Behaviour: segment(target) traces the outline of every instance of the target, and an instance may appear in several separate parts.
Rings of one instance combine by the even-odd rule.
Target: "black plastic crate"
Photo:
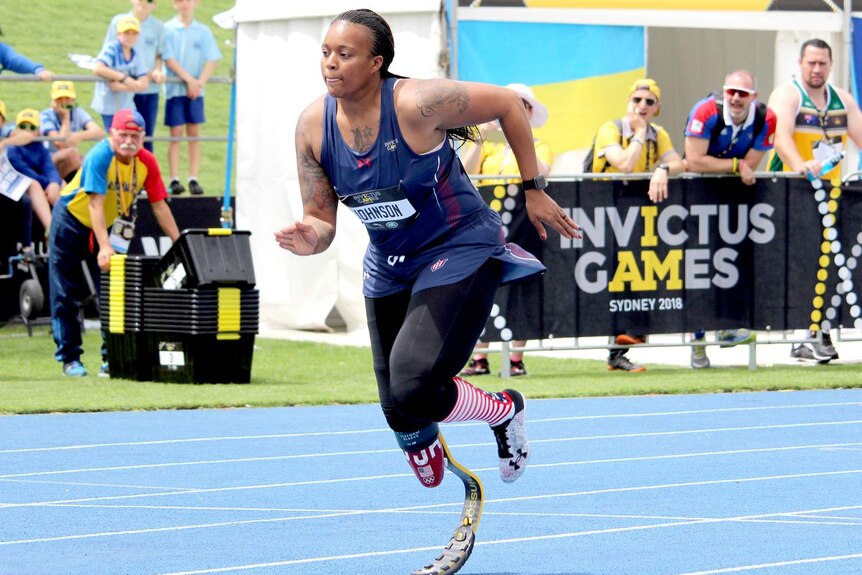
[[[132,333],[123,333],[119,334],[111,333],[106,334],[107,357],[109,365],[110,377],[128,379],[140,381],[146,381],[152,379],[152,366],[146,351],[147,341],[145,333],[139,331]]]
[[[209,229],[191,229],[183,230],[179,237],[159,263],[150,285],[171,289],[182,288],[199,288],[217,285],[221,287],[229,286],[250,288],[255,286],[255,279],[250,244],[250,232],[218,228]]]
[[[250,378],[255,334],[239,334],[228,337],[211,334],[195,335],[172,332],[145,332],[147,356],[151,367],[151,380],[159,382],[186,383],[250,383]]]

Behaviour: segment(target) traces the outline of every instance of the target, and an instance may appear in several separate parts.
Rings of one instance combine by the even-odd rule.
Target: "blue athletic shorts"
[[[473,273],[489,258],[500,259],[503,263],[502,285],[515,282],[545,272],[546,268],[537,258],[514,243],[504,243],[499,214],[489,209],[445,236],[433,245],[425,247],[421,253],[406,255],[393,255],[380,252],[370,243],[364,258],[363,295],[370,298],[384,297],[408,289],[413,293],[432,287],[456,283]]]
[[[192,100],[186,96],[179,96],[168,99],[166,103],[164,125],[170,127],[174,127],[189,124],[201,124],[205,123],[204,105],[204,97],[199,97]]]

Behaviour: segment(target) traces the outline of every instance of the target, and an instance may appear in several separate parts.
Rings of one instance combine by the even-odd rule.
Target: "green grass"
[[[223,385],[163,384],[91,377],[77,381],[62,377],[60,365],[53,359],[54,345],[45,327],[37,327],[31,339],[20,325],[0,327],[0,413],[43,413],[47,412],[298,405],[376,402],[376,388],[368,349],[257,338],[251,384]],[[687,368],[651,366],[649,371],[635,376],[606,371],[604,362],[531,356],[529,377],[516,382],[530,398],[642,394],[687,393],[850,387],[862,387],[858,365],[832,365],[809,369],[790,366],[762,368],[751,372],[746,367],[714,369],[695,373]],[[59,74],[88,74],[70,62],[67,52],[97,55],[112,15],[130,10],[128,0],[55,0],[40,3],[10,2],[2,17],[3,41]],[[50,85],[45,83],[0,82],[0,99],[5,100],[10,116],[27,107],[43,109],[50,105]],[[235,0],[202,0],[195,16],[213,30],[223,54],[214,75],[229,76],[233,60],[233,47],[224,44],[234,33],[216,28],[210,16],[233,6]],[[201,181],[209,196],[223,193],[226,144],[206,142],[202,144]],[[208,121],[201,132],[208,137],[227,135],[229,84],[210,84],[207,88],[206,110]],[[99,334],[91,330],[85,334],[85,362],[94,368],[98,367]],[[89,110],[93,83],[78,82],[79,102]],[[174,15],[170,0],[162,0],[153,15],[165,21]],[[477,378],[477,384],[498,389],[504,382],[496,377]],[[156,143],[156,154],[166,172],[166,143]],[[160,125],[156,135],[167,136],[165,128]]]
[[[131,11],[131,4],[126,0],[88,0],[84,3],[70,0],[52,0],[48,2],[18,2],[4,2],[1,40],[34,61],[40,62],[56,74],[87,75],[92,73],[74,65],[68,57],[67,53],[80,53],[97,56],[111,19],[116,14]],[[44,109],[50,106],[50,83],[0,81],[0,98],[5,102],[11,123],[20,109],[29,108]],[[213,31],[223,56],[219,62],[214,76],[229,77],[233,64],[233,45],[227,46],[224,41],[233,41],[233,31],[221,30],[212,21],[211,16],[234,6],[234,0],[201,0],[195,17]],[[202,142],[200,181],[207,195],[221,195],[224,190],[225,166],[227,144],[223,142]],[[206,86],[206,110],[207,120],[202,129],[203,136],[227,136],[231,85],[211,83]],[[79,101],[101,126],[101,119],[90,107],[94,84],[90,82],[75,82]],[[169,20],[175,13],[170,0],[160,0],[153,15],[163,21]],[[155,152],[166,178],[168,174],[167,142],[155,142]],[[161,97],[156,136],[168,136],[168,130],[162,125],[165,97]],[[186,155],[187,144],[182,143],[180,174],[184,180],[189,170]],[[3,78],[15,75],[8,71],[3,73]],[[88,150],[93,144],[84,144],[81,149]]]
[[[45,412],[246,407],[300,405],[373,403],[377,399],[369,349],[353,347],[257,338],[250,384],[170,384],[90,377],[81,379],[64,378],[58,363],[53,358],[54,345],[46,326],[37,326],[31,338],[21,325],[8,325],[0,329],[0,379],[0,413],[41,413]],[[745,367],[719,368],[695,372],[684,367],[651,365],[649,371],[634,375],[607,371],[604,361],[530,356],[530,376],[516,381],[517,386],[531,398],[757,391],[862,387],[858,364],[828,365],[808,369],[790,365],[760,368],[752,372]],[[91,369],[98,366],[100,338],[94,329],[85,333],[85,362]],[[497,390],[506,384],[497,377],[488,376],[475,379],[475,384]]]

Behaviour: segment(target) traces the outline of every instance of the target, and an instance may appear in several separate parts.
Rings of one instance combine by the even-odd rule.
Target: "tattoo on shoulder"
[[[439,109],[454,106],[459,114],[464,112],[468,109],[470,102],[469,96],[465,87],[457,83],[428,81],[421,84],[416,93],[416,105],[424,117],[433,117]]]
[[[337,196],[323,169],[317,161],[305,152],[300,152],[298,156],[298,168],[301,187],[303,206],[313,202],[318,209],[324,209],[337,204]]]

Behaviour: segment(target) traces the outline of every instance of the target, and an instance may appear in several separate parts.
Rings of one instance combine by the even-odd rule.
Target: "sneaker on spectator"
[[[75,360],[64,364],[63,368],[63,372],[65,376],[72,377],[86,377],[88,374],[88,372],[84,365],[79,361]]]
[[[109,364],[106,360],[105,362],[102,362],[99,373],[98,374],[99,377],[110,377]]]
[[[191,179],[188,184],[189,190],[192,195],[204,195],[204,189],[200,185],[196,179]]]
[[[832,342],[831,337],[828,333],[822,332],[820,341],[814,342],[812,345],[812,351],[814,358],[821,362],[825,363],[833,359],[838,359],[839,356]],[[816,337],[816,333],[811,335]]]
[[[700,369],[709,368],[711,364],[706,352],[706,345],[692,345],[691,352],[690,364],[693,369]],[[705,336],[701,335],[699,337],[695,337],[691,340],[694,342],[705,342]]]
[[[721,347],[732,347],[737,345],[746,344],[756,341],[756,333],[746,329],[734,329],[732,330],[722,330],[718,332],[718,338]]]
[[[488,361],[486,358],[480,358],[476,359],[471,359],[467,367],[459,374],[462,376],[469,376],[486,375],[490,373]]]
[[[630,372],[641,372],[646,371],[646,368],[640,365],[632,363],[624,354],[621,354],[608,360],[608,370],[620,370]]]
[[[617,335],[615,341],[617,345],[637,345],[646,343],[645,337],[641,336],[632,336],[624,334],[619,334],[621,335]]]
[[[799,360],[797,361],[810,362],[818,362],[814,355],[813,350],[806,344],[794,344],[791,350],[790,357]]]
[[[510,377],[514,377],[527,375],[527,373],[523,360],[518,361],[510,360]]]
[[[518,479],[524,471],[529,458],[529,448],[525,428],[525,398],[519,391],[507,389],[502,392],[511,399],[514,405],[514,413],[511,419],[495,427],[491,428],[495,436],[498,448],[499,468],[502,481],[510,483]]]
[[[169,191],[171,195],[179,195],[185,192],[186,188],[177,180],[175,179],[170,182],[169,187]]]

